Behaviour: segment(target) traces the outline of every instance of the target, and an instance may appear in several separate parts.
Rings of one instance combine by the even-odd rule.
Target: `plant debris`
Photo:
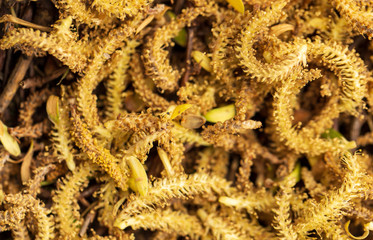
[[[14,1],[0,1],[0,142],[0,239],[242,239],[370,239],[373,222],[373,123],[371,111],[373,104],[372,64],[373,58],[373,5],[372,1],[344,0],[278,0],[274,1],[240,0],[215,1],[195,0],[156,1],[148,0],[108,1],[59,0]]]

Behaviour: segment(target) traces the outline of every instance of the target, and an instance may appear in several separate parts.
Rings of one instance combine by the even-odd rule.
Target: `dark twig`
[[[86,189],[80,194],[78,199],[81,203],[83,205],[87,207],[89,207],[91,204],[87,201],[86,197],[89,197],[90,196],[99,189],[100,186],[99,185],[95,185],[93,186],[92,186]]]
[[[191,55],[193,44],[193,40],[195,32],[196,27],[191,27],[189,28],[188,29],[188,37],[186,53],[186,70],[181,82],[181,86],[185,86],[189,79],[191,67]]]
[[[182,8],[183,8],[185,1],[186,0],[176,0],[174,10],[176,14],[179,14],[180,13]]]
[[[90,196],[100,188],[100,185],[94,185],[92,186],[91,186],[84,190],[80,195],[80,197],[85,198],[85,197],[89,197]]]
[[[0,96],[0,115],[3,114],[4,110],[6,109],[16,93],[20,83],[24,77],[28,69],[32,59],[32,57],[27,57],[21,56],[18,61],[15,68],[14,68],[4,89]]]
[[[55,71],[49,75],[42,77],[38,77],[40,76],[28,78],[21,83],[23,89],[26,89],[34,87],[41,87],[45,84],[57,78],[65,73],[68,69],[66,68],[62,68]]]
[[[356,141],[358,137],[359,135],[360,137],[360,134],[361,128],[365,121],[366,120],[363,120],[358,117],[357,117],[353,120],[350,132],[350,139],[354,141]]]
[[[79,233],[79,236],[82,237],[86,234],[88,227],[93,221],[96,215],[96,211],[92,210],[86,215],[85,219]]]
[[[4,82],[8,77],[10,69],[10,65],[12,58],[12,51],[13,51],[12,49],[8,49],[7,51],[6,49],[6,54],[4,70],[3,78]],[[5,84],[5,83],[6,82],[2,83],[2,86],[6,85]]]
[[[78,199],[81,204],[86,207],[89,207],[90,205],[90,203],[83,197],[79,197]]]
[[[0,50],[0,71],[2,70],[5,63],[6,53],[6,51],[4,50]],[[0,75],[0,82],[4,79],[4,78],[5,77]],[[0,85],[1,87],[1,82]]]

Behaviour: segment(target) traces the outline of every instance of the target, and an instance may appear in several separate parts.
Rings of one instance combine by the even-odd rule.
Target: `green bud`
[[[6,151],[10,153],[11,155],[15,156],[19,156],[21,152],[19,145],[15,138],[10,135],[7,129],[7,127],[0,119],[0,141],[3,145]]]
[[[129,165],[131,172],[131,178],[130,178],[128,183],[131,189],[133,190],[141,196],[145,196],[147,194],[148,190],[148,178],[145,170],[143,165],[141,163],[136,157],[131,156],[127,158],[127,164]]]
[[[205,69],[206,71],[211,72],[212,72],[211,61],[206,55],[206,54],[199,51],[193,51],[191,54],[191,55],[196,62],[201,65],[201,67]]]
[[[207,112],[204,117],[209,122],[215,123],[220,121],[221,122],[231,119],[235,116],[236,112],[235,111],[235,105],[233,104],[228,105],[223,107],[213,109]]]

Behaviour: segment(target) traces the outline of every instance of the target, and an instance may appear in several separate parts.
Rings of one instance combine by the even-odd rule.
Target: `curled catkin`
[[[339,100],[339,104],[341,111],[354,112],[356,107],[361,107],[363,98],[367,91],[366,86],[368,80],[372,78],[363,61],[354,50],[350,50],[346,47],[334,42],[327,41],[323,43],[319,38],[314,41],[308,41],[307,44],[309,51],[309,56],[310,60],[321,64],[331,70],[337,77],[339,82],[338,84],[340,88]]]
[[[330,139],[322,139],[320,135],[323,132],[333,124],[332,119],[338,116],[340,111],[337,104],[337,98],[335,97],[330,99],[328,103],[319,116],[315,118],[316,121],[312,120],[304,127],[300,129],[295,128],[292,123],[293,115],[294,98],[299,92],[302,87],[299,83],[296,87],[295,80],[299,78],[295,78],[293,84],[284,84],[276,90],[274,95],[273,110],[273,118],[272,122],[274,130],[274,135],[277,135],[278,141],[283,142],[288,147],[298,153],[306,153],[312,156],[316,156],[326,152],[331,151],[336,153],[355,147],[355,143],[338,138]]]
[[[353,28],[360,32],[362,34],[366,34],[370,40],[373,36],[373,23],[372,19],[373,15],[372,9],[373,5],[371,1],[359,1],[337,0],[333,0],[332,3],[338,10],[343,17],[351,24]]]
[[[180,71],[172,67],[168,57],[168,52],[164,49],[171,45],[173,39],[183,27],[190,25],[195,18],[200,15],[205,16],[209,16],[216,11],[216,7],[213,2],[212,2],[207,5],[199,7],[184,9],[180,15],[179,15],[169,23],[157,30],[154,35],[145,45],[144,54],[143,52],[145,69],[148,76],[152,78],[156,86],[163,91],[175,91],[178,87],[178,82],[181,76]]]
[[[65,42],[51,34],[48,34],[37,30],[22,28],[11,31],[1,39],[0,44],[0,49],[6,49],[17,46],[27,55],[40,54],[47,52],[52,55],[58,59],[64,64],[68,66],[73,72],[82,72],[87,65],[87,56],[83,53],[84,45],[80,42],[75,42],[75,44],[70,44],[70,42]]]
[[[257,59],[254,45],[260,38],[261,40],[260,34],[267,34],[269,26],[279,21],[283,14],[282,10],[288,2],[286,1],[278,1],[264,11],[259,12],[257,16],[254,16],[246,28],[242,31],[238,46],[236,47],[236,51],[240,60],[240,63],[243,67],[245,72],[251,77],[261,82],[265,82],[269,84],[280,81],[285,81],[287,77],[293,73],[296,68],[306,64],[307,46],[303,42],[296,43],[291,47],[282,52],[283,57],[279,61],[267,63],[263,63],[261,60]]]
[[[59,188],[54,194],[53,199],[54,203],[53,210],[56,214],[56,218],[59,230],[61,235],[72,238],[76,238],[79,232],[79,228],[83,221],[80,217],[79,208],[78,202],[76,196],[79,192],[82,189],[88,185],[89,181],[88,177],[92,177],[97,169],[93,164],[86,162],[78,167],[71,173],[59,184]]]

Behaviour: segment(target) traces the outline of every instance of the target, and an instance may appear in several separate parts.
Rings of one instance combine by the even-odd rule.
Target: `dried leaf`
[[[197,115],[187,115],[183,117],[181,121],[181,125],[185,128],[191,129],[195,129],[200,128],[204,123],[205,125],[206,120],[203,116]]]
[[[59,101],[59,97],[52,95],[48,98],[46,106],[48,117],[52,123],[53,122],[56,126],[57,125],[60,119]]]
[[[23,183],[25,183],[30,179],[31,175],[31,170],[30,168],[33,155],[33,149],[34,143],[32,140],[28,151],[24,157],[23,160],[21,168],[21,170],[20,175],[21,173],[21,179]]]

